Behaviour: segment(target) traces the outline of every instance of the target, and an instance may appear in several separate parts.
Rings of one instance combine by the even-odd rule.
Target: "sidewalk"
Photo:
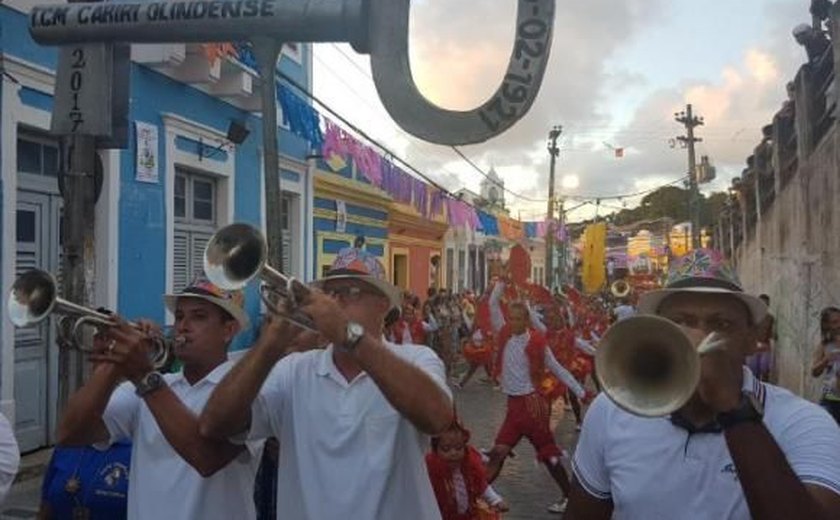
[[[40,491],[43,475],[52,454],[52,448],[47,448],[23,456],[18,474],[8,496],[0,508],[0,520],[29,519],[36,517],[40,501]]]

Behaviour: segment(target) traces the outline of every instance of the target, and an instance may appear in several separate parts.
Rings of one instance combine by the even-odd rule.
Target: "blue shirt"
[[[59,519],[72,518],[73,509],[78,506],[89,508],[91,520],[118,520],[126,518],[126,510],[131,449],[131,443],[117,443],[105,450],[99,450],[92,447],[56,447],[44,478],[42,486],[42,501],[50,506],[53,518]],[[74,493],[68,492],[68,481],[75,479],[79,482],[78,491]]]

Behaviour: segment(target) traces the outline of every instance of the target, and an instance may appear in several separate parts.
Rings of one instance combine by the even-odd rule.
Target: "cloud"
[[[705,139],[697,150],[712,157],[725,184],[737,172],[759,139],[761,127],[768,122],[785,97],[785,85],[803,59],[803,51],[789,38],[790,26],[808,13],[798,0],[779,0],[763,3],[761,40],[748,42],[738,59],[722,68],[716,77],[677,81],[674,85],[653,84],[643,71],[611,66],[608,61],[617,51],[643,38],[645,32],[668,24],[675,5],[666,0],[590,0],[586,2],[559,2],[549,67],[539,96],[530,112],[509,131],[486,143],[462,149],[484,169],[494,165],[506,182],[507,187],[537,201],[515,200],[513,206],[524,214],[545,212],[549,164],[546,143],[548,130],[557,123],[568,124],[560,143],[561,155],[557,167],[557,182],[567,175],[579,176],[580,186],[571,194],[606,195],[644,190],[672,180],[687,172],[686,151],[669,146],[669,140],[682,131],[672,115],[690,101],[707,123],[697,131]],[[497,88],[511,52],[516,2],[511,0],[429,1],[415,0],[412,5],[412,71],[421,90],[433,101],[449,108],[471,109],[484,101]],[[332,46],[318,46],[315,68],[316,92],[339,108],[348,118],[393,148],[413,164],[453,190],[465,186],[476,191],[482,177],[447,148],[420,142],[397,129],[380,104],[370,80],[362,76],[370,69],[366,58],[350,55],[353,65]],[[630,92],[634,93],[621,117],[611,112],[611,101]],[[619,160],[605,143],[625,149],[625,157]]]

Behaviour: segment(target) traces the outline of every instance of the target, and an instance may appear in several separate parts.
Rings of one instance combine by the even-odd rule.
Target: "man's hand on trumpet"
[[[684,327],[682,328],[693,341],[700,354],[700,365],[701,375],[697,390],[697,395],[712,412],[719,413],[730,411],[738,407],[741,400],[742,390],[742,376],[743,352],[748,340],[737,335],[725,334],[718,332],[707,333],[701,330]]]
[[[154,337],[157,326],[144,321],[137,326],[133,326],[124,320],[115,316],[114,320],[115,324],[102,334],[102,339],[98,342],[98,346],[90,356],[91,361],[97,363],[105,362],[115,364],[126,379],[136,383],[155,368],[151,358],[155,348]]]
[[[281,316],[275,316],[268,314],[265,318],[262,325],[260,337],[278,348],[282,350],[283,357],[294,352],[301,352],[325,347],[326,342],[319,332],[306,330],[285,319]]]

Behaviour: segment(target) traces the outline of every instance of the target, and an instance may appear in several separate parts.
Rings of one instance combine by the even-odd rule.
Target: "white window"
[[[216,229],[218,216],[217,191],[217,183],[214,178],[189,171],[184,169],[176,168],[174,187],[174,248],[173,290],[177,292],[187,286],[195,277],[203,273],[203,255],[205,246]]]
[[[21,173],[51,177],[56,177],[59,169],[59,149],[55,140],[37,133],[19,129],[17,143],[17,171]]]

